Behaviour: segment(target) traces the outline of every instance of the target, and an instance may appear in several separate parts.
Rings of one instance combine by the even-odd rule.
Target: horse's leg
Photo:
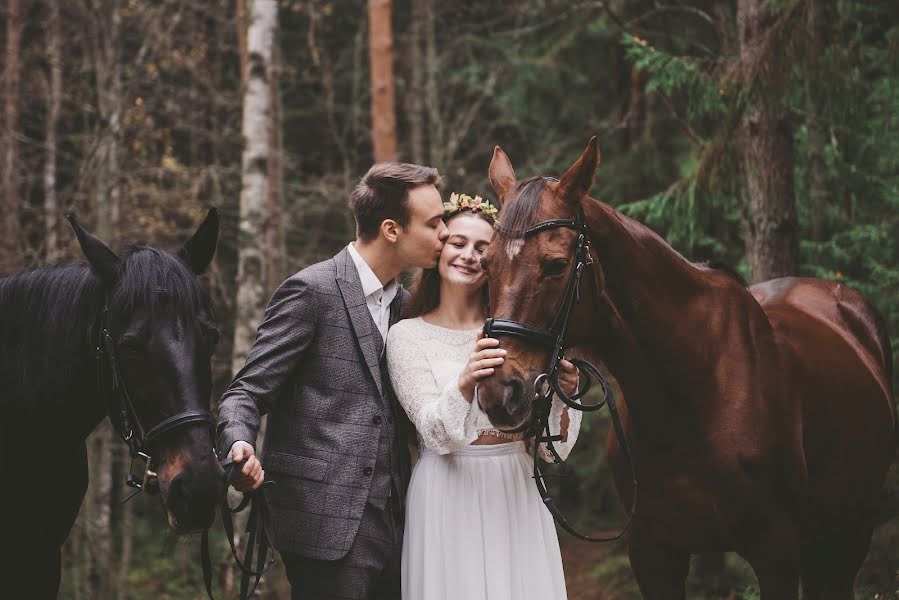
[[[768,521],[765,527],[761,528],[739,552],[748,561],[753,568],[759,581],[760,595],[762,600],[796,600],[799,594],[800,574],[800,542],[798,522],[784,512]]]
[[[802,555],[802,583],[804,600],[852,600],[856,576],[868,552],[873,526],[868,523],[858,523],[850,532],[840,535],[830,535],[825,538],[818,536],[811,539],[803,540]]]
[[[47,459],[39,458],[23,476],[19,507],[10,517],[11,538],[5,542],[15,548],[8,561],[2,561],[6,573],[2,580],[10,583],[13,590],[20,589],[21,593],[10,595],[17,598],[56,599],[61,579],[61,549],[76,518],[88,484],[86,447],[81,443],[60,450]]]
[[[629,559],[642,595],[647,600],[685,600],[685,581],[689,571],[690,561],[690,554],[679,549],[661,545],[658,541],[632,532],[629,541]]]

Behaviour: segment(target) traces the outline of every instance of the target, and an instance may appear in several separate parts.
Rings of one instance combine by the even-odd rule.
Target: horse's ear
[[[493,156],[489,168],[489,179],[497,194],[497,199],[500,204],[504,201],[506,194],[514,188],[516,181],[515,174],[510,161],[505,152],[499,146],[495,146]]]
[[[84,229],[77,221],[74,215],[70,213],[66,215],[75,233],[82,251],[94,271],[108,287],[116,283],[119,277],[121,261],[119,257],[102,242]]]
[[[182,249],[178,252],[178,256],[186,262],[195,274],[202,274],[210,264],[215,253],[219,231],[219,219],[216,207],[214,207],[209,209],[207,216],[194,234],[185,244]]]
[[[592,136],[584,152],[562,177],[558,185],[557,193],[562,199],[575,204],[580,202],[589,192],[593,184],[596,170],[600,161],[600,156],[596,136]]]

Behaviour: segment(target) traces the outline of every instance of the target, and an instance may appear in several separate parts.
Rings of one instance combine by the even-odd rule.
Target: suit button
[[[377,415],[372,418],[372,423],[376,425],[377,425],[381,424],[382,420],[382,417],[378,415]]]
[[[363,475],[368,476],[370,476],[373,472],[373,468],[371,467],[365,467],[363,470]]]

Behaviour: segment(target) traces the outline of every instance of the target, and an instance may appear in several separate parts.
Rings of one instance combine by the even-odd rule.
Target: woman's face
[[[477,290],[484,284],[485,276],[480,263],[481,256],[492,239],[494,234],[492,226],[481,218],[467,214],[462,214],[451,219],[447,224],[449,234],[440,256],[438,267],[439,275],[444,283],[469,287]]]

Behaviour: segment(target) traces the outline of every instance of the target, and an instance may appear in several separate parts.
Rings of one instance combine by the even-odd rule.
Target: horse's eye
[[[543,265],[544,276],[553,277],[561,275],[567,270],[567,261],[563,259],[547,260]]]
[[[480,262],[482,270],[486,274],[488,270],[488,264],[486,260],[487,259],[482,258]]]

